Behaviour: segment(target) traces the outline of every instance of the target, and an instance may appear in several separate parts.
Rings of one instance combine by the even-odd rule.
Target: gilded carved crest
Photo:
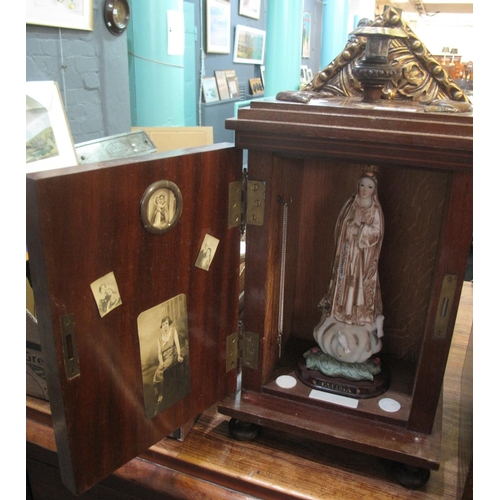
[[[426,105],[439,100],[461,102],[468,105],[469,99],[447,74],[440,63],[436,60],[394,8],[388,8],[374,22],[366,22],[366,26],[384,28],[401,29],[407,36],[403,38],[396,38],[391,40],[388,57],[389,63],[397,69],[396,76],[382,88],[382,98],[410,100]],[[341,53],[306,85],[303,90],[295,93],[280,92],[276,99],[306,102],[315,97],[326,97],[337,96],[354,97],[363,95],[362,85],[352,72],[357,62],[365,55],[366,36],[352,36]]]

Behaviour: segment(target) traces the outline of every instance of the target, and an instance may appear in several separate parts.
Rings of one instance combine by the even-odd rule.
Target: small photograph
[[[182,196],[178,186],[174,183],[166,180],[157,182],[148,187],[141,200],[141,216],[142,222],[146,230],[155,234],[161,234],[166,232],[178,222],[182,211]]]
[[[190,391],[189,346],[187,304],[185,295],[181,294],[173,298],[141,313],[137,320],[140,349],[143,389],[146,418],[151,419],[189,395]]]
[[[93,282],[90,286],[92,291],[101,317],[103,317],[122,303],[114,273],[112,272]]]
[[[215,102],[220,100],[215,77],[203,77],[202,80],[202,84],[204,99],[205,103]]]
[[[206,271],[208,271],[215,255],[219,241],[218,239],[206,233],[201,248],[196,261],[195,266]]]

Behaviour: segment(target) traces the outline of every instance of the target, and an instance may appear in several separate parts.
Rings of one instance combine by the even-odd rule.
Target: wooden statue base
[[[348,380],[342,377],[334,377],[328,376],[317,370],[308,369],[304,359],[301,359],[296,368],[295,372],[299,380],[309,387],[330,393],[356,398],[370,398],[378,396],[386,392],[389,387],[390,379],[389,371],[385,363],[382,363],[382,369],[380,373],[374,376],[374,381],[365,380],[359,381]]]

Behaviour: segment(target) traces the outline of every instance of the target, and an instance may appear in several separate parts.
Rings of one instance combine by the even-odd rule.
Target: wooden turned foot
[[[391,473],[396,478],[399,483],[409,489],[418,489],[427,483],[430,477],[430,470],[420,467],[412,466],[394,461],[391,466]]]
[[[253,440],[257,437],[260,432],[261,428],[259,425],[246,422],[239,420],[235,418],[231,418],[229,422],[229,432],[232,438],[241,441],[249,441]]]

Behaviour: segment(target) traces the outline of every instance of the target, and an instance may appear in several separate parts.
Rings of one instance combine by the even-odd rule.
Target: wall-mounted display
[[[223,0],[206,0],[206,53],[213,53],[229,54],[231,46],[230,39],[230,2]]]
[[[175,183],[166,180],[162,180],[156,182],[149,186],[143,195],[140,205],[140,212],[143,225],[148,232],[155,234],[163,234],[172,228],[178,221],[182,212],[183,204],[181,191]]]
[[[42,81],[38,82],[26,82],[26,173],[52,169],[68,167],[78,165],[78,161],[72,137],[57,82],[53,81]]]
[[[211,103],[209,102],[219,101],[219,95],[216,81],[215,77],[202,77],[202,85],[204,100],[205,103]]]
[[[253,64],[263,64],[264,60],[264,54],[266,33],[265,31],[237,24],[235,36],[233,62]]]
[[[213,72],[215,73],[215,77],[219,94],[220,100],[225,100],[230,98],[229,88],[227,83],[225,71],[220,70]]]
[[[261,0],[239,0],[239,15],[248,17],[259,20],[260,16],[260,8]]]
[[[84,30],[93,31],[93,0],[65,0],[61,1],[45,0],[26,0],[26,24],[31,24]]]

